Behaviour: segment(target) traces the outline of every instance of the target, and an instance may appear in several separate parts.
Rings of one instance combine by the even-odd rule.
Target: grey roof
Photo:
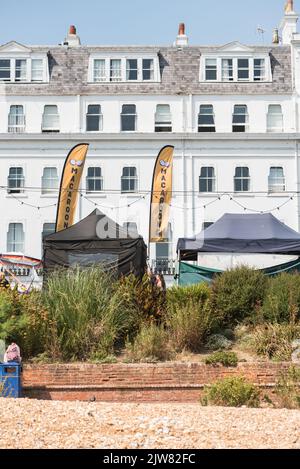
[[[253,46],[254,52],[270,52],[273,79],[272,83],[257,82],[253,83],[199,83],[200,55],[215,50],[212,46],[190,46],[179,49],[175,47],[139,46],[106,47],[84,46],[70,48],[61,46],[51,47],[32,47],[33,51],[43,51],[48,53],[50,70],[50,84],[5,84],[5,91],[7,95],[91,95],[133,95],[137,94],[164,95],[184,95],[188,94],[207,95],[240,94],[244,95],[267,94],[292,94],[292,88],[291,51],[290,46],[277,46],[269,48],[257,46]],[[159,55],[162,78],[161,83],[100,83],[94,84],[88,83],[88,70],[89,54],[97,52],[109,52],[107,51],[118,52],[125,51],[142,54],[143,51],[152,52]]]

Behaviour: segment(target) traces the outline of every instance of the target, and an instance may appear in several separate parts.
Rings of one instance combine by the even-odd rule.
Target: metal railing
[[[158,258],[160,259],[156,259],[152,260],[152,270],[155,274],[172,275],[174,276],[176,272],[176,260],[165,258]]]

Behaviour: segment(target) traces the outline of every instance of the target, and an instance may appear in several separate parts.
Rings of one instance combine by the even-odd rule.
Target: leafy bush
[[[211,309],[209,301],[206,301],[202,304],[197,301],[190,300],[184,305],[168,305],[168,309],[166,323],[169,334],[171,345],[176,352],[181,352],[185,350],[193,352],[197,352],[204,346],[206,338],[213,328],[216,322],[216,319]]]
[[[265,321],[275,323],[283,323],[294,322],[300,319],[300,274],[295,274],[283,273],[270,279],[262,307],[262,319]]]
[[[246,379],[242,377],[229,377],[218,381],[211,385],[210,387],[206,386],[204,391],[204,395],[201,401],[203,405],[212,405],[219,406],[238,407],[244,406],[251,407],[258,407],[259,405],[260,391],[251,383],[246,381]]]
[[[295,367],[296,366],[292,366],[286,371],[281,373],[277,381],[275,389],[275,393],[279,401],[280,407],[292,409],[296,408],[300,408],[300,387],[299,389],[300,381],[300,369]]]
[[[127,350],[129,359],[133,361],[146,362],[153,362],[166,360],[170,358],[170,350],[168,346],[168,338],[167,333],[161,325],[156,325],[154,322],[149,324],[143,324],[140,330],[136,336],[133,343],[127,343]]]
[[[200,305],[203,305],[210,298],[211,290],[208,285],[203,283],[187,286],[173,286],[167,290],[167,303],[169,308],[180,307],[184,306],[191,301]]]
[[[91,357],[98,356],[104,357],[113,353],[116,345],[124,340],[124,338],[132,328],[136,321],[136,311],[123,297],[117,283],[100,269],[95,267],[86,270],[78,269],[54,272],[47,280],[47,287],[43,290],[42,297],[43,304],[48,312],[48,320],[46,326],[47,338],[46,349],[54,360],[58,358],[64,360],[85,360]]]
[[[220,351],[214,353],[210,355],[205,359],[205,363],[209,365],[215,365],[220,364],[226,367],[236,367],[238,363],[238,358],[235,352],[228,352]]]
[[[155,321],[159,323],[164,315],[166,306],[166,293],[160,289],[155,285],[152,284],[147,274],[141,280],[132,275],[121,279],[118,287],[124,302],[132,311],[136,319],[135,329],[139,328],[142,322],[146,320]]]
[[[293,352],[292,343],[294,339],[300,338],[300,324],[264,324],[266,325],[257,326],[251,334],[252,340],[252,347],[257,354],[276,360],[290,361],[292,352]]]
[[[267,278],[262,272],[243,266],[226,271],[221,275],[215,277],[212,283],[212,307],[216,315],[224,319],[224,324],[234,325],[246,319],[253,319],[255,316],[255,311],[262,302],[265,294],[267,283]]]
[[[39,292],[34,291],[27,295],[21,295],[15,290],[0,290],[0,338],[4,339],[7,343],[12,342],[16,342],[20,347],[24,358],[39,354],[43,351],[45,338],[45,327],[47,320],[47,314],[41,302],[41,296]]]

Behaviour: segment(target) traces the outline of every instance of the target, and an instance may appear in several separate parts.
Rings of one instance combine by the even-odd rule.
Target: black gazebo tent
[[[126,275],[132,273],[140,277],[145,273],[147,253],[147,249],[143,239],[137,232],[127,231],[97,209],[88,216],[76,224],[67,229],[55,233],[47,236],[43,241],[44,255],[44,268],[46,273],[51,270],[61,267],[67,268],[77,265],[86,267],[97,264],[102,265],[105,270],[115,270],[119,276]]]

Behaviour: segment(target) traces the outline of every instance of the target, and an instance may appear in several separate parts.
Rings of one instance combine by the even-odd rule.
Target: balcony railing
[[[174,276],[176,272],[176,260],[164,258],[160,258],[158,259],[152,260],[152,271],[156,274],[170,275]]]

